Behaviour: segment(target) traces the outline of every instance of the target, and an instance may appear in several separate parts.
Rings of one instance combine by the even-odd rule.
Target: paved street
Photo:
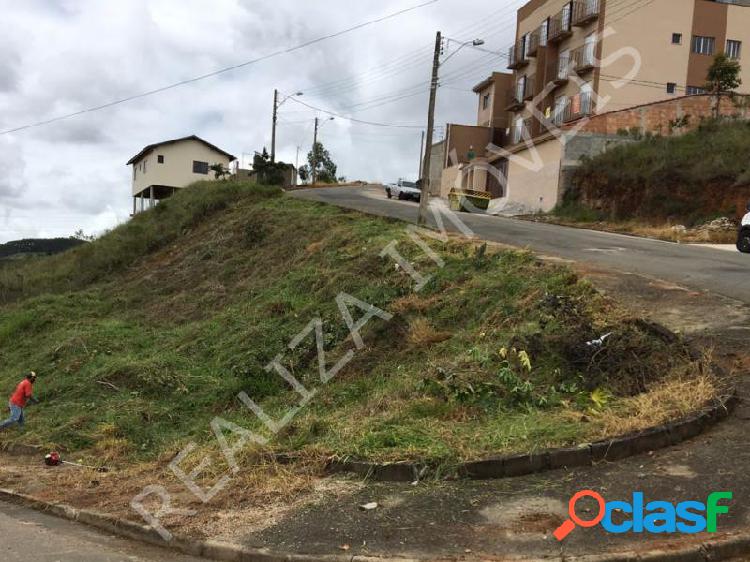
[[[708,291],[750,303],[750,256],[711,247],[684,245],[623,235],[482,215],[464,214],[459,215],[480,238],[527,248],[541,253],[581,262],[603,268],[644,275],[669,281],[690,288]],[[417,204],[412,202],[388,200],[380,187],[348,188],[343,187],[295,191],[292,196],[304,199],[325,202],[373,214],[392,217],[414,222],[417,216]],[[453,229],[452,225],[446,221],[446,227]]]
[[[174,562],[198,562],[202,559],[179,555],[167,550],[143,545],[99,532],[92,528],[11,504],[0,502],[0,559],[4,562]]]

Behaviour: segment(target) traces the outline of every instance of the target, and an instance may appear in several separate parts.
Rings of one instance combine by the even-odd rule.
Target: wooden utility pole
[[[423,225],[427,222],[428,200],[430,189],[430,181],[431,149],[433,143],[434,125],[434,118],[437,88],[438,84],[439,62],[442,40],[441,32],[438,30],[436,36],[429,101],[427,134],[423,164],[421,172],[421,192],[418,219],[418,224]]]
[[[317,156],[316,151],[317,139],[319,124],[319,120],[317,116],[314,123],[314,137],[312,149],[312,163],[311,161],[312,168],[311,173],[312,185],[314,185],[317,179]]]
[[[424,148],[425,132],[424,129],[421,133],[420,150],[419,164],[419,168],[418,177],[421,178],[422,176],[423,162]]]
[[[277,120],[278,104],[278,90],[274,89],[273,111],[272,124],[272,130],[271,153],[271,163],[275,162],[276,135]]]

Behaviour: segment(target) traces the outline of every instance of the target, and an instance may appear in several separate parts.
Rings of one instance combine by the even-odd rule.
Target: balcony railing
[[[535,93],[535,79],[536,81],[535,75],[530,75],[526,77],[524,88],[524,95],[523,97],[524,101],[533,100]]]
[[[525,101],[533,98],[535,94],[535,75],[523,76],[518,79],[513,89],[508,92],[506,96],[506,111],[518,111],[525,108]]]
[[[574,50],[570,53],[570,62],[572,69],[581,74],[589,71],[595,68],[596,64],[595,49],[595,44],[591,43],[592,44],[586,44]]]
[[[531,131],[532,119],[528,118],[516,123],[510,127],[509,135],[510,143],[513,144],[517,144],[523,141],[531,138]]]
[[[572,22],[574,26],[582,27],[595,20],[598,18],[600,11],[600,0],[577,0],[574,4],[573,18]]]
[[[572,35],[572,15],[571,4],[567,4],[559,13],[550,19],[549,23],[548,42],[552,43],[556,43],[561,41]]]
[[[558,87],[566,84],[569,80],[569,76],[573,69],[571,66],[571,55],[567,53],[559,55],[557,58],[549,60],[546,75],[549,82]]]
[[[593,94],[590,92],[581,92],[568,98],[563,117],[565,122],[569,122],[591,115],[593,111]]]
[[[526,53],[527,51],[527,56],[534,57],[537,55],[540,44],[541,34],[541,30],[537,29],[528,35]]]
[[[524,95],[524,88],[519,87],[515,87],[507,92],[506,96],[506,100],[505,107],[506,111],[517,111],[521,110],[525,107],[525,103],[523,99]]]
[[[514,70],[521,68],[529,63],[527,56],[525,40],[521,39],[509,49],[508,58],[508,64],[507,68]]]

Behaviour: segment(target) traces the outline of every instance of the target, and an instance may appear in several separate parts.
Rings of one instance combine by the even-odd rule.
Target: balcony
[[[563,121],[567,123],[573,121],[589,116],[593,113],[593,94],[590,92],[581,92],[568,98],[563,115]]]
[[[516,112],[521,110],[525,108],[524,96],[523,94],[525,89],[517,87],[507,92],[506,98],[505,109],[507,111]]]
[[[571,64],[571,55],[566,53],[560,55],[555,59],[549,60],[546,74],[549,81],[556,87],[561,87],[568,83],[570,74],[572,70]]]
[[[509,134],[509,139],[511,144],[517,144],[531,138],[531,131],[532,119],[528,118],[518,122],[510,127]]]
[[[535,57],[537,55],[539,47],[541,43],[541,30],[537,29],[528,35],[526,52],[527,56],[531,57]]]
[[[572,34],[571,17],[572,13],[570,4],[568,4],[556,15],[550,19],[549,23],[548,38],[548,42],[552,44],[558,43],[571,36]]]
[[[533,99],[535,95],[535,75],[531,75],[526,77],[524,86],[524,90],[523,101],[529,101]]]
[[[592,42],[573,50],[570,54],[570,62],[571,68],[579,74],[584,74],[594,69],[596,65],[595,46]]]
[[[577,0],[574,4],[573,18],[572,22],[573,26],[582,27],[587,25],[598,18],[600,11],[600,0]]]
[[[521,39],[509,49],[508,58],[508,69],[515,70],[522,68],[530,63],[527,57],[525,40]]]

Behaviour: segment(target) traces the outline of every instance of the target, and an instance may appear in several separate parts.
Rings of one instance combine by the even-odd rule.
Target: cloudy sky
[[[429,5],[311,46],[177,88],[43,126],[0,135],[0,242],[26,237],[68,236],[78,229],[95,234],[126,219],[131,209],[130,174],[125,162],[147,144],[194,133],[236,155],[249,154],[269,144],[273,88],[285,94],[301,91],[300,102],[341,115],[321,127],[320,138],[332,154],[341,174],[351,179],[386,181],[417,175],[421,127],[426,123],[427,93],[436,30],[455,40],[484,39],[487,51],[505,51],[512,40],[516,9],[524,0],[440,0]],[[274,53],[419,4],[427,0],[374,1],[330,0],[273,0],[0,0],[0,132],[97,106]],[[442,67],[436,123],[475,121],[476,101],[470,87],[504,66],[502,57],[465,47]],[[280,109],[277,154],[280,159],[294,163],[299,145],[302,161],[312,141],[312,119],[329,115],[288,99]],[[448,41],[443,56],[450,56],[459,43]],[[378,126],[358,123],[344,117],[390,125]]]

